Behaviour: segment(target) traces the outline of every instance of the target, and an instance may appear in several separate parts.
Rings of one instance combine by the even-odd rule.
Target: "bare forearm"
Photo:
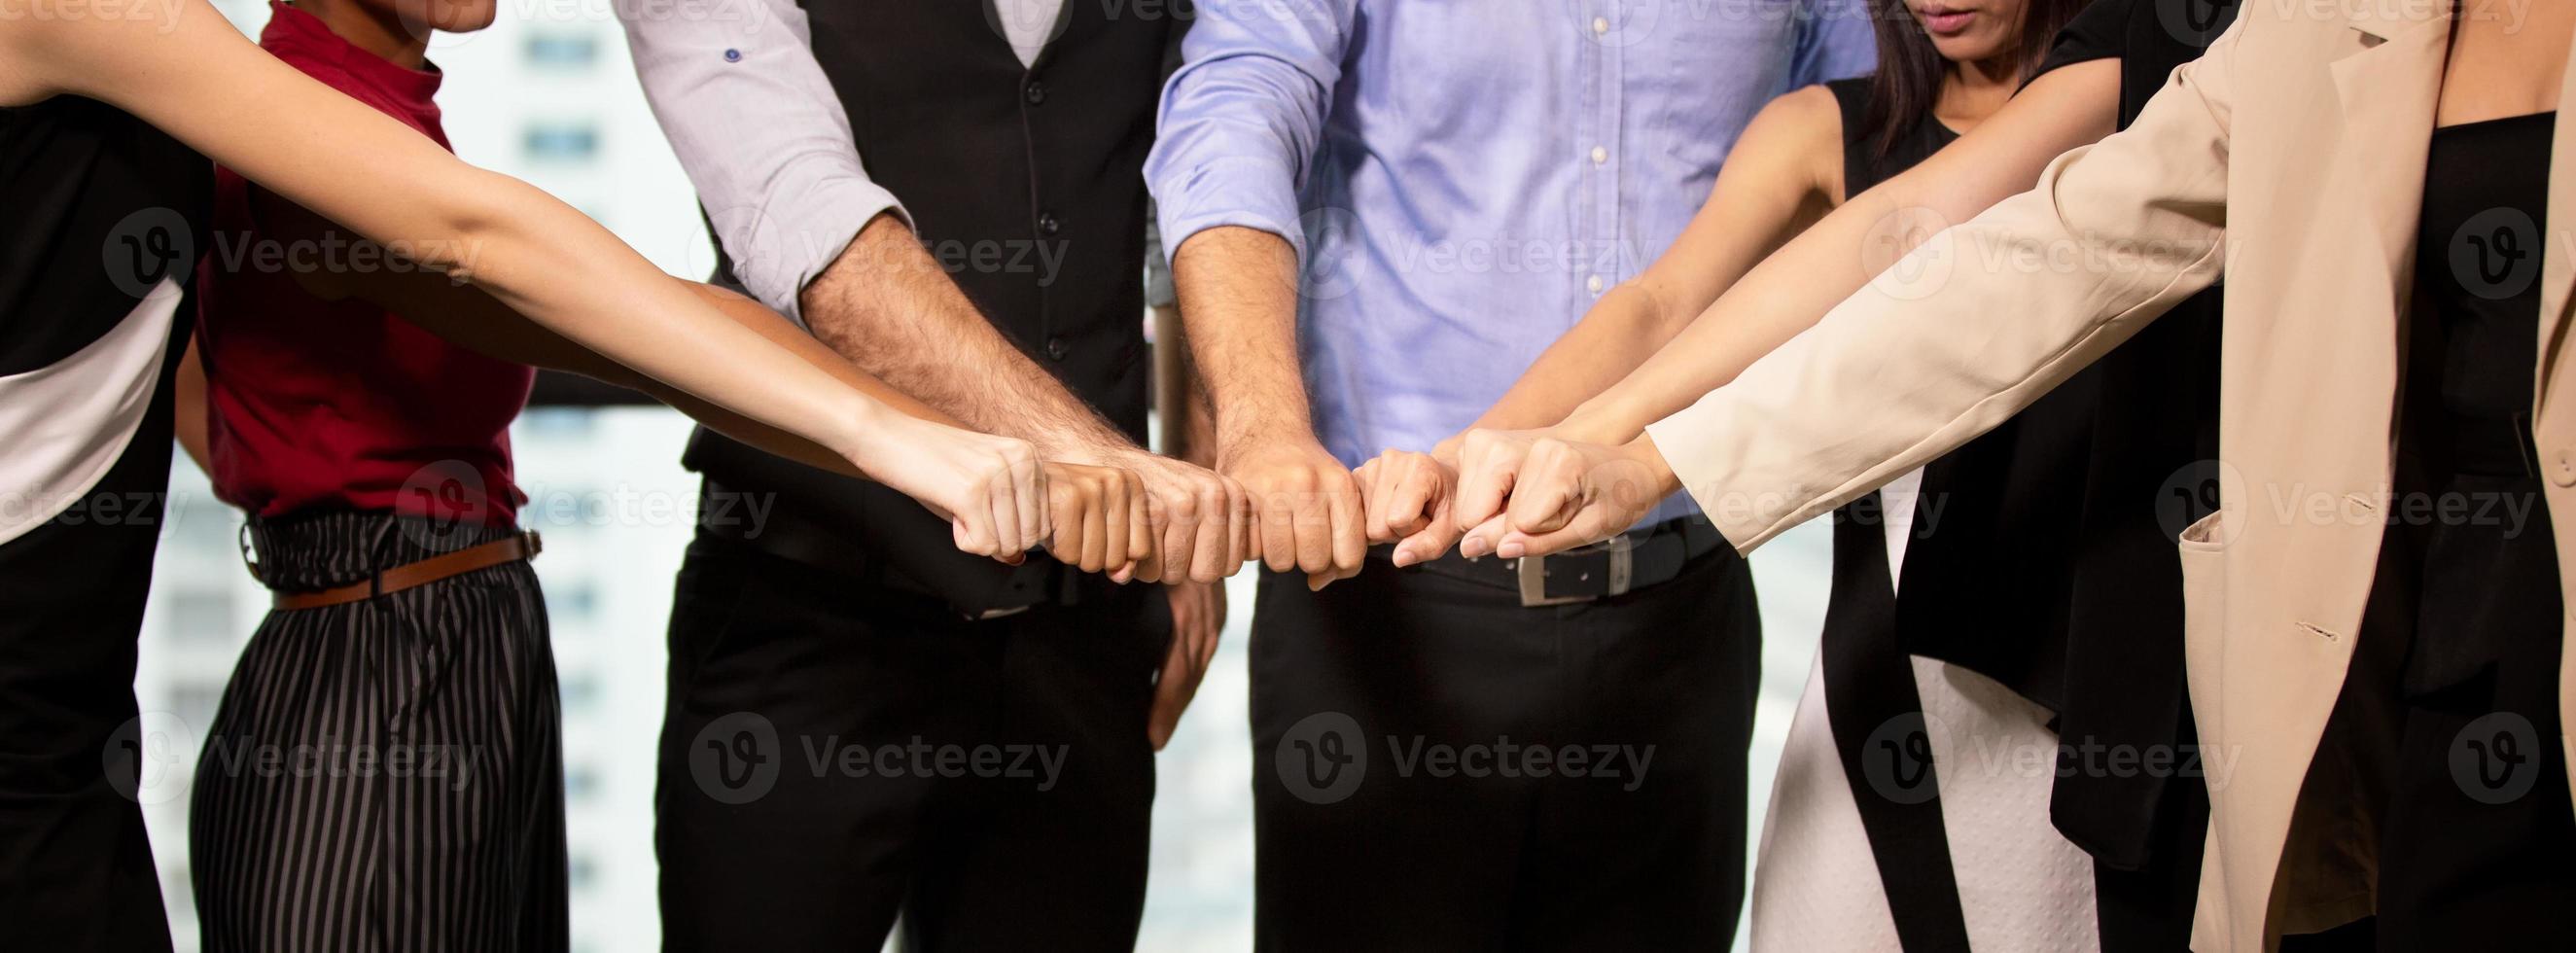
[[[1214,412],[1214,426],[1220,446],[1282,433],[1311,434],[1311,418],[1296,347],[1297,269],[1293,248],[1279,236],[1253,229],[1229,226],[1205,230],[1187,238],[1175,257],[1174,275],[1185,331]]]
[[[1684,326],[1672,318],[1650,289],[1633,282],[1621,284],[1604,295],[1576,326],[1550,346],[1494,405],[1484,412],[1471,426],[1506,430],[1545,427],[1561,421],[1579,405],[1612,386],[1649,359]]]
[[[1079,450],[1128,445],[1127,439],[991,325],[896,216],[881,214],[864,227],[829,269],[805,289],[800,305],[815,339],[863,371],[970,428],[1030,440],[1049,458],[1086,456]]]
[[[1869,280],[1858,253],[1877,219],[1896,203],[1890,195],[1871,202],[1866,194],[1835,211],[1745,275],[1695,319],[1617,383],[1576,406],[1563,421],[1582,437],[1617,444],[1637,437],[1645,425],[1686,407],[1807,327]]]
[[[1808,328],[1929,237],[2031,187],[2050,160],[2070,149],[2097,141],[2111,132],[2118,100],[2118,61],[2106,60],[2065,67],[2042,76],[1964,138],[1904,173],[1850,199],[1735,281],[1664,348],[1617,385],[1577,409],[1566,422],[1579,436],[1616,444],[1635,438],[1648,424],[1676,412],[1733,379],[1755,361]]]
[[[1214,467],[1216,438],[1211,413],[1200,385],[1177,304],[1156,306],[1151,311],[1155,332],[1156,403],[1160,416],[1160,434],[1165,454],[1205,467]]]

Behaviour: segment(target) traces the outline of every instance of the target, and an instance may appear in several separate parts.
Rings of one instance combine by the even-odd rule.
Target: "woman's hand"
[[[1053,529],[1047,473],[1033,446],[1023,440],[987,435],[913,417],[873,403],[859,448],[846,456],[866,475],[911,497],[952,523],[958,549],[1017,565],[1027,549],[1047,541]]]
[[[1059,561],[1087,573],[1109,573],[1114,581],[1124,583],[1134,576],[1139,563],[1153,554],[1154,536],[1149,499],[1143,480],[1129,469],[1050,462],[1043,465],[1052,531],[1046,541],[1049,552]]]
[[[1393,563],[1400,568],[1436,559],[1459,541],[1462,532],[1452,513],[1458,476],[1454,464],[1454,441],[1445,441],[1430,454],[1390,449],[1353,471],[1366,505],[1365,531],[1370,544],[1394,543]]]
[[[1476,557],[1488,552],[1506,558],[1551,554],[1614,536],[1641,520],[1678,487],[1678,481],[1648,435],[1616,446],[1568,439],[1547,431],[1475,431],[1461,441],[1461,473],[1456,515],[1460,524],[1475,527],[1461,544],[1461,552]]]

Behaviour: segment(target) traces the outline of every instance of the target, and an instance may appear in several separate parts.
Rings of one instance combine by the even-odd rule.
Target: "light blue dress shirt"
[[[1298,342],[1319,440],[1345,464],[1357,465],[1387,448],[1425,450],[1471,423],[1607,289],[1642,270],[1675,239],[1706,199],[1722,161],[1750,118],[1772,98],[1799,87],[1869,71],[1876,55],[1865,10],[1857,0],[1200,0],[1180,68],[1164,91],[1157,144],[1146,166],[1167,250],[1207,227],[1241,225],[1280,234],[1296,246],[1303,266]],[[1695,512],[1680,494],[1649,519]]]

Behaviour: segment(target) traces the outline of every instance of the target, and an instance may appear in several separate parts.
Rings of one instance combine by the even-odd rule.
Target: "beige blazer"
[[[2252,2],[2202,59],[2178,70],[2130,129],[2054,161],[2035,189],[1935,237],[1808,331],[1695,405],[1648,430],[1687,488],[1729,538],[1747,550],[1971,439],[2014,413],[2224,271],[2220,512],[2182,532],[2188,680],[2201,740],[2233,768],[2209,774],[2213,812],[2193,942],[2200,951],[2268,951],[2284,929],[2319,928],[2367,911],[2374,867],[2365,837],[2338,837],[2336,819],[2310,807],[2294,848],[2290,822],[2353,650],[2384,526],[2401,335],[2425,165],[2447,45],[2447,1],[2378,0],[2352,3]],[[2576,571],[2576,361],[2561,344],[2570,324],[2570,223],[2576,223],[2576,127],[2561,119],[2553,136],[2535,429],[2564,586]],[[2576,724],[2576,651],[2561,672],[2562,724]],[[2576,108],[2576,69],[2569,70],[2561,109]]]

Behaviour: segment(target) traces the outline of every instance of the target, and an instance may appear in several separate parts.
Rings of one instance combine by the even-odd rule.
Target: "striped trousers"
[[[556,951],[568,947],[559,699],[542,595],[530,565],[520,561],[337,607],[271,612],[246,648],[225,692],[197,771],[189,822],[193,883],[206,953],[339,953],[343,951]],[[350,584],[382,569],[500,538],[506,529],[442,524],[379,513],[334,512],[252,522],[251,535],[264,580],[280,590],[304,591]]]

